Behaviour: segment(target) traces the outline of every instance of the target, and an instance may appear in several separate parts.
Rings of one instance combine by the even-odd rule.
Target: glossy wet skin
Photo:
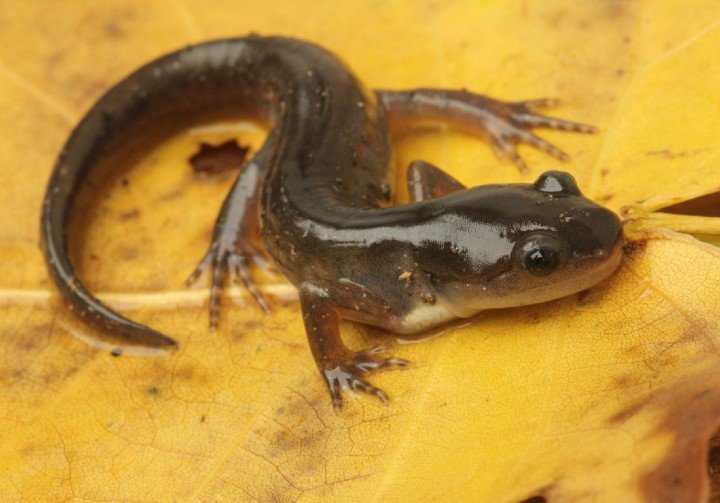
[[[299,285],[310,277],[317,280],[339,280],[363,286],[383,299],[390,299],[395,315],[376,318],[355,312],[348,313],[346,317],[402,333],[415,333],[458,317],[469,317],[483,310],[541,303],[584,290],[603,280],[615,270],[621,258],[622,234],[618,216],[583,197],[572,177],[564,172],[546,172],[533,184],[489,185],[460,190],[432,200],[382,210],[382,217],[373,214],[376,225],[369,226],[362,220],[336,227],[314,221],[293,222],[304,237],[303,247],[320,251],[316,254],[302,253],[287,254],[286,275]],[[332,253],[333,261],[323,260],[324,252]]]
[[[50,273],[66,300],[84,320],[127,342],[155,345],[175,345],[174,339],[123,317],[97,300],[77,277],[67,255],[67,224],[74,197],[105,153],[149,131],[173,132],[215,112],[242,111],[269,125],[269,136],[251,161],[241,170],[217,220],[209,251],[187,282],[194,282],[207,271],[211,276],[210,325],[217,326],[220,293],[228,278],[242,282],[265,312],[271,307],[253,281],[250,263],[270,258],[299,289],[302,314],[309,346],[336,408],[342,404],[342,391],[361,390],[387,401],[385,393],[368,382],[367,375],[379,370],[407,366],[406,360],[383,356],[381,349],[353,352],[342,343],[338,322],[344,318],[412,334],[457,317],[466,317],[485,309],[537,303],[578,292],[608,277],[620,262],[622,231],[616,215],[584,198],[569,174],[548,171],[533,184],[483,186],[469,189],[428,163],[417,161],[407,169],[411,204],[392,207],[392,182],[395,178],[389,131],[431,118],[488,138],[495,148],[526,170],[513,145],[526,142],[563,160],[568,156],[532,133],[530,127],[544,127],[577,132],[594,132],[591,127],[537,115],[531,109],[552,104],[547,100],[507,103],[465,91],[426,89],[369,92],[334,55],[312,44],[285,38],[246,37],[205,43],[177,51],[140,68],[109,91],[87,114],[70,136],[54,169],[43,206],[41,240]]]
[[[466,317],[485,309],[503,308],[537,303],[555,299],[589,288],[614,272],[622,255],[622,235],[617,215],[583,198],[573,179],[564,172],[547,172],[533,185],[486,186],[472,189],[463,195],[468,204],[452,212],[452,220],[463,219],[473,225],[449,223],[442,228],[455,229],[444,239],[423,247],[419,261],[432,276],[432,283],[441,298],[455,316]],[[562,186],[557,190],[547,188],[548,179]],[[503,215],[499,220],[489,215]],[[482,233],[477,232],[482,225]]]

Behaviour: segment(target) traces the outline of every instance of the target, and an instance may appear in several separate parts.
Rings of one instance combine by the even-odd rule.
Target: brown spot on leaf
[[[623,409],[619,412],[610,417],[609,422],[614,425],[621,424],[637,414],[647,403],[650,398],[645,398],[645,399],[638,401]],[[629,381],[628,376],[623,376],[624,381],[623,383],[617,382],[614,384],[624,387],[623,384]]]
[[[159,202],[166,203],[166,202],[175,200],[183,196],[183,191],[181,190],[173,190],[171,191],[166,193],[160,196],[157,200]]]
[[[120,213],[119,218],[124,221],[137,219],[140,217],[140,213],[139,209],[135,208],[134,209],[124,212]]]
[[[250,319],[243,322],[243,327],[245,332],[249,331],[253,331],[259,329],[263,327],[263,322],[259,320],[254,319]]]
[[[184,365],[186,366],[179,366],[173,369],[173,378],[177,380],[191,380],[194,376],[194,368],[190,366]]]
[[[639,240],[630,242],[626,242],[623,247],[624,254],[626,258],[633,258],[637,254],[643,253],[647,246],[647,240]]]
[[[672,151],[668,149],[659,149],[657,150],[652,150],[645,152],[649,156],[654,156],[669,160],[673,160],[677,158],[690,157],[696,156],[697,154],[701,153],[706,149],[699,149],[687,151]]]
[[[133,260],[137,258],[141,255],[138,249],[133,247],[125,246],[120,246],[118,249],[117,256],[124,261],[128,261]]]
[[[673,443],[657,468],[646,475],[641,485],[646,501],[662,501],[685,502],[704,501],[707,496],[707,481],[708,441],[717,429],[720,416],[720,388],[715,367],[689,377],[683,386],[675,386],[663,393],[652,395],[645,405],[665,412],[665,417],[658,427],[661,432],[672,433]]]
[[[630,374],[623,374],[613,379],[613,388],[620,389],[625,389],[630,387],[636,383],[636,378]],[[622,418],[619,419],[622,420]]]

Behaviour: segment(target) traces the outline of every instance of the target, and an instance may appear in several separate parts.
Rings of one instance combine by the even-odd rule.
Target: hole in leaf
[[[199,151],[190,158],[189,161],[194,171],[197,175],[210,176],[215,176],[239,169],[244,164],[249,150],[249,146],[237,144],[237,140],[233,139],[216,146],[201,142]]]

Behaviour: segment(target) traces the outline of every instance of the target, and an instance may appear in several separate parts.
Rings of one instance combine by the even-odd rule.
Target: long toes
[[[384,353],[388,348],[388,346],[384,344],[380,344],[373,347],[368,350],[361,352],[361,354],[366,355],[378,355]]]
[[[585,133],[590,134],[599,131],[596,127],[590,125],[568,121],[531,113],[516,113],[511,117],[518,123],[529,128],[543,128],[571,132]]]
[[[334,410],[338,411],[342,409],[342,395],[338,388],[331,388],[330,392],[332,400]]]
[[[557,147],[543,139],[529,132],[526,132],[518,137],[523,142],[531,145],[538,149],[563,161],[569,161],[569,155]]]
[[[515,108],[522,109],[532,110],[533,109],[548,108],[557,106],[560,104],[560,100],[553,98],[541,98],[539,99],[534,99],[521,101],[512,103]]]
[[[353,389],[357,389],[371,395],[375,396],[380,399],[383,403],[387,404],[389,401],[387,394],[381,389],[374,386],[368,382],[363,379],[359,378],[355,378],[353,383],[354,387]]]
[[[211,288],[210,287],[209,310],[209,324],[211,329],[215,329],[218,327],[220,300],[220,294],[225,282],[225,280],[227,273],[227,258],[224,256],[217,257],[216,255],[213,265]]]
[[[406,368],[410,366],[411,362],[406,359],[396,357],[393,357],[382,360],[380,363],[379,368],[383,369],[398,368]]]
[[[232,263],[230,266],[237,278],[239,278],[242,283],[258,305],[262,309],[265,314],[269,314],[271,310],[263,294],[257,287],[253,279],[247,266],[247,258],[244,256],[236,255],[230,258]]]
[[[507,154],[510,159],[516,166],[521,173],[527,173],[528,169],[527,165],[514,147],[509,150]]]
[[[336,411],[342,409],[342,390],[343,386],[341,384],[343,377],[337,373],[337,368],[324,373],[328,390],[332,400],[333,406]]]
[[[498,136],[498,137],[491,137],[491,143],[496,154],[496,155],[502,159],[508,159],[513,162],[521,173],[527,173],[528,169],[526,164],[517,151],[514,144],[507,140],[506,138]]]
[[[361,355],[355,360],[354,366],[365,373],[369,373],[397,368],[405,368],[410,366],[410,361],[402,358],[392,357],[378,360],[366,358]]]
[[[216,245],[212,245],[209,249],[193,271],[183,283],[183,287],[188,287],[195,283],[199,278],[212,264],[217,247]]]
[[[198,266],[186,279],[182,284],[183,287],[186,288],[190,286],[196,282],[202,274],[204,272],[204,268],[201,268],[201,266]]]
[[[384,359],[378,360],[374,362],[373,370],[388,370],[394,368],[405,368],[410,365],[410,361],[402,358],[392,357]]]

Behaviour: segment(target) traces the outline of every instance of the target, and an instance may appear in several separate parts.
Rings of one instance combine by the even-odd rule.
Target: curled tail
[[[169,134],[200,120],[227,116],[241,111],[267,123],[274,123],[278,103],[268,99],[268,90],[280,88],[294,76],[283,55],[293,53],[295,45],[311,46],[298,41],[278,38],[247,37],[210,42],[189,47],[162,57],[138,69],[107,92],[92,108],[72,132],[58,159],[51,176],[43,204],[41,227],[41,244],[50,274],[65,300],[81,318],[109,335],[126,341],[155,346],[171,346],[177,344],[174,340],[150,328],[134,322],[113,311],[90,293],[77,276],[68,256],[68,220],[74,197],[94,166],[105,154],[124,142],[135,141],[139,138]]]

